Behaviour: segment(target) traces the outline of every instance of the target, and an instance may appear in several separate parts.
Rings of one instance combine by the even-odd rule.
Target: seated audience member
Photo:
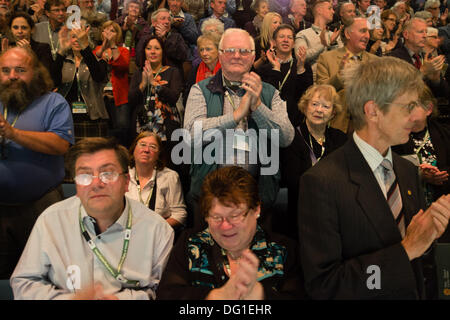
[[[216,33],[220,38],[224,32],[224,25],[222,21],[218,19],[214,18],[209,18],[204,21],[200,30],[201,30],[201,35],[204,35],[208,33]]]
[[[369,39],[369,33],[366,18],[357,17],[346,22],[341,33],[341,38],[344,43],[344,47],[325,52],[319,56],[317,63],[317,73],[316,84],[329,84],[334,87],[341,97],[341,104],[343,108],[342,113],[335,117],[330,125],[344,132],[349,131],[350,119],[344,100],[344,87],[342,79],[342,71],[350,65],[360,61],[364,62],[373,59],[375,56],[365,50]]]
[[[374,28],[370,30],[369,31],[370,37],[365,51],[370,52],[370,53],[380,57],[384,55],[386,43],[382,41],[384,32],[384,27],[380,24]]]
[[[428,11],[418,11],[420,12],[416,12],[414,16],[416,18],[420,18],[426,21],[427,26],[429,27],[433,27],[433,18],[432,14]]]
[[[203,184],[200,202],[201,212],[208,226],[205,230],[186,233],[175,245],[157,291],[157,298],[176,300],[182,299],[231,300],[296,299],[303,298],[303,287],[295,242],[284,237],[264,230],[258,223],[261,210],[261,203],[256,180],[243,168],[232,166],[218,169],[208,174]]]
[[[287,24],[291,25],[294,29],[294,35],[301,31],[311,27],[312,24],[304,19],[307,13],[307,5],[305,0],[290,0],[290,12],[287,18]]]
[[[161,139],[157,134],[149,131],[142,131],[136,138],[130,146],[131,163],[129,171],[130,177],[130,183],[126,196],[132,199],[139,201],[152,210],[163,217],[170,226],[175,230],[180,230],[185,223],[187,214],[180,179],[177,172],[165,167],[164,157],[165,157]]]
[[[53,86],[49,73],[31,50],[25,47],[14,47],[0,55],[0,161],[0,210],[1,214],[0,230],[9,230],[0,232],[0,279],[8,279],[19,259],[35,221],[46,207],[64,198],[60,186],[64,176],[64,156],[70,145],[74,143],[72,118],[69,106],[62,96],[51,91]]]
[[[260,34],[261,29],[264,17],[269,11],[268,4],[268,0],[255,0],[253,3],[253,9],[256,13],[255,17],[250,21],[249,21],[245,24],[244,28],[253,38],[257,38]]]
[[[172,67],[165,64],[165,53],[162,40],[155,36],[147,36],[142,39],[144,45],[144,55],[139,63],[142,67],[135,72],[131,80],[128,98],[130,107],[132,111],[131,124],[132,131],[131,136],[133,138],[142,131],[150,131],[158,134],[161,138],[168,153],[170,154],[172,149],[172,143],[170,138],[174,130],[181,127],[180,117],[176,105],[176,103],[181,93],[183,83],[181,75],[178,68]]]
[[[426,39],[424,48],[423,52],[431,54],[431,57],[435,57],[441,54],[440,45],[440,41],[438,35],[438,29],[431,27],[427,27]]]
[[[178,68],[182,76],[183,74],[183,63],[188,60],[189,49],[180,33],[171,28],[171,20],[170,11],[164,8],[162,8],[153,12],[151,16],[151,26],[147,26],[140,32],[140,39],[136,49],[136,61],[137,67],[142,68],[144,65],[139,64],[145,62],[145,49],[146,45],[145,40],[148,40],[148,36],[156,36],[162,40],[164,53],[167,60],[167,65]]]
[[[424,254],[443,233],[447,227],[450,214],[450,195],[441,197],[426,210],[416,166],[391,151],[391,146],[407,142],[412,128],[419,114],[418,97],[424,86],[422,77],[413,66],[399,59],[390,57],[376,58],[350,66],[345,71],[346,102],[351,113],[355,129],[352,138],[306,172],[300,180],[299,207],[299,232],[301,260],[305,278],[305,285],[308,295],[315,299],[426,299],[425,284],[433,279],[425,279],[423,271]],[[375,279],[374,274],[378,274],[381,278]]]
[[[243,166],[258,178],[259,187],[263,209],[263,220],[265,213],[265,208],[269,209],[275,200],[278,191],[280,174],[276,167],[273,174],[260,174],[262,170],[268,169],[271,164],[267,162],[262,165],[260,157],[253,163],[249,163],[249,154],[255,155],[254,145],[247,142],[247,138],[242,139],[238,137],[241,130],[248,133],[248,129],[253,129],[258,137],[262,129],[277,129],[278,135],[274,143],[276,148],[288,146],[292,141],[294,134],[294,130],[289,120],[286,110],[286,103],[281,99],[277,90],[271,85],[261,81],[260,77],[255,73],[250,71],[254,61],[254,44],[253,39],[245,30],[233,28],[225,31],[219,44],[219,59],[222,69],[213,77],[202,81],[192,86],[186,106],[184,128],[188,130],[194,141],[202,141],[204,132],[210,129],[217,129],[221,131],[228,129],[233,129],[241,143],[235,144],[228,135],[222,136],[223,148],[232,148],[233,152],[224,152],[220,158],[211,164],[202,159],[200,163],[196,162],[191,165],[191,187],[186,199],[188,206],[195,205],[200,193],[201,184],[207,173],[227,163]],[[204,141],[202,148],[202,155],[205,148],[211,149],[211,143]],[[272,144],[270,135],[266,139],[267,144]],[[195,220],[199,225],[203,223],[202,219]],[[201,130],[196,129],[200,125]]]
[[[259,36],[255,38],[255,58],[254,69],[258,69],[263,63],[267,61],[266,51],[272,48],[273,44],[272,42],[273,38],[273,34],[275,30],[278,26],[282,24],[282,17],[278,13],[272,12],[268,12],[264,17]]]
[[[183,0],[167,0],[170,12],[171,18],[172,16],[171,28],[177,30],[182,36],[184,40],[189,47],[195,46],[197,41],[198,35],[198,31],[193,17],[187,12],[183,12],[182,7]]]
[[[124,46],[130,50],[131,57],[135,57],[135,50],[139,40],[139,36],[141,31],[148,25],[147,21],[142,17],[142,6],[140,0],[131,0],[127,3],[125,13],[116,20],[116,21],[122,29],[123,36],[124,42]]]
[[[341,2],[338,7],[337,10],[340,24],[344,24],[344,21],[347,21],[356,17],[356,9],[355,5],[351,2],[347,2]]]
[[[44,5],[45,13],[48,17],[48,21],[44,21],[36,24],[35,26],[35,30],[32,36],[33,40],[38,42],[50,44],[53,60],[57,59],[56,58],[56,54],[59,46],[58,33],[60,29],[66,21],[66,8],[64,7],[64,3],[60,0],[47,0]]]
[[[293,28],[289,25],[283,24],[277,28],[273,34],[273,40],[274,44],[273,49],[267,51],[266,55],[268,61],[255,71],[260,75],[262,81],[272,84],[280,93],[280,97],[286,102],[288,115],[291,122],[294,126],[300,124],[301,115],[298,109],[297,104],[300,98],[307,88],[313,84],[313,77],[311,68],[309,64],[305,63],[306,55],[306,48],[300,47],[297,52],[293,53],[294,47],[294,38],[295,36]]]
[[[434,58],[429,52],[422,52],[425,46],[427,31],[427,27],[426,23],[423,19],[413,18],[406,23],[404,27],[403,34],[405,41],[404,46],[391,51],[389,55],[399,58],[413,65],[421,72],[428,87],[432,90],[433,94],[436,98],[448,98],[450,89],[445,79],[441,74],[442,69],[445,62],[445,58],[442,54]]]
[[[108,16],[106,14],[96,11],[94,4],[95,4],[95,0],[78,0],[78,5],[81,11],[81,18],[85,20],[90,27],[89,32],[89,36],[90,40],[94,42],[94,46],[102,44],[101,35],[101,28],[102,24],[108,20]]]
[[[314,17],[314,22],[310,28],[303,30],[296,34],[295,43],[295,51],[297,52],[300,46],[306,48],[306,60],[312,67],[314,78],[315,80],[316,64],[319,55],[323,52],[331,49],[337,47],[337,40],[339,36],[339,29],[332,31],[327,31],[327,24],[332,22],[334,11],[330,0],[319,0],[314,3],[312,10]]]
[[[81,29],[72,29],[70,32],[65,26],[60,29],[59,38],[60,44],[56,60],[53,68],[56,88],[58,92],[65,97],[72,109],[76,141],[86,137],[106,137],[108,134],[108,115],[103,98],[103,93],[105,85],[107,81],[107,63],[103,59],[98,60],[89,46],[88,33],[88,28],[82,26]]]
[[[340,100],[333,86],[327,85],[314,85],[309,88],[301,98],[298,104],[298,107],[305,117],[303,122],[296,126],[295,136],[291,145],[282,150],[281,159],[281,165],[282,179],[287,182],[288,192],[288,210],[283,225],[285,230],[284,234],[288,235],[296,239],[298,238],[298,225],[297,218],[298,206],[299,184],[300,178],[305,172],[319,161],[335,150],[343,145],[346,141],[347,137],[342,131],[333,128],[329,126],[330,121],[341,111]]]
[[[212,10],[212,14],[208,17],[206,17],[200,20],[198,24],[198,29],[201,30],[203,22],[207,19],[211,18],[215,18],[218,19],[224,23],[224,28],[225,30],[229,28],[235,28],[236,26],[235,22],[232,18],[224,16],[227,2],[227,0],[211,0],[210,2],[210,6]]]
[[[417,109],[421,112],[415,121],[409,140],[406,144],[396,146],[392,149],[399,154],[404,156],[419,168],[419,173],[424,183],[425,198],[427,207],[441,196],[450,193],[450,185],[448,177],[448,173],[450,168],[450,131],[448,127],[440,123],[435,117],[437,114],[437,103],[428,87],[424,91],[420,96],[419,101],[422,107]]]
[[[385,49],[386,54],[393,50],[402,46],[403,40],[401,35],[403,30],[403,24],[401,21],[398,25],[397,22],[398,20],[396,15],[391,9],[387,9],[382,12],[381,16],[381,20],[384,27],[384,31],[383,40],[386,44]]]
[[[76,184],[77,195],[53,205],[43,212],[37,220],[20,260],[11,278],[11,283],[15,299],[101,299],[106,300],[129,299],[154,299],[156,289],[170,253],[173,241],[173,230],[160,216],[140,203],[125,196],[130,179],[128,174],[129,154],[124,147],[104,138],[88,138],[80,141],[72,147],[67,155],[68,166]]]
[[[102,59],[108,63],[110,72],[109,82],[107,83],[108,90],[104,89],[106,93],[105,102],[111,121],[112,130],[111,131],[112,135],[116,137],[122,145],[126,145],[130,142],[128,138],[130,121],[130,112],[128,102],[129,83],[128,78],[130,58],[130,53],[128,49],[122,46],[122,31],[119,25],[113,21],[109,20],[102,25],[102,45],[97,47],[94,51],[94,53],[98,59]]]
[[[355,12],[357,17],[361,17],[366,18],[368,17],[367,12],[368,7],[369,9],[370,4],[370,0],[356,0],[356,8]]]
[[[232,18],[235,22],[236,23],[236,27],[240,28],[244,28],[245,24],[250,21],[254,18],[256,13],[255,12],[252,8],[253,0],[235,0],[236,4],[236,10],[233,15],[232,13]]]
[[[219,7],[224,6],[225,8],[224,12],[223,17],[232,17],[236,10],[236,0],[225,0],[227,1],[222,1],[218,3]],[[213,14],[214,10],[210,4],[211,4],[211,0],[205,0],[205,4],[207,8],[207,15],[209,15]]]
[[[183,104],[186,105],[187,99],[192,85],[213,76],[218,72],[221,67],[218,57],[218,46],[220,39],[216,34],[207,34],[199,37],[197,41],[197,46],[199,54],[201,61],[199,65],[192,70],[186,82],[183,97]]]
[[[50,71],[53,60],[52,61],[51,49],[49,45],[45,43],[40,43],[33,40],[32,35],[34,32],[34,22],[28,14],[21,12],[12,15],[10,20],[9,25],[14,42],[4,41],[2,43],[2,51],[6,51],[10,47],[16,46],[21,47],[27,47],[31,49],[36,55],[45,67]]]
[[[411,18],[410,14],[408,12],[408,8],[407,4],[403,1],[397,1],[391,9],[396,15],[399,21],[403,21],[404,23]]]
[[[447,25],[448,11],[448,7],[441,15],[440,8],[441,4],[439,0],[427,0],[424,5],[424,9],[432,14],[433,26],[437,28],[438,27],[445,26]]]

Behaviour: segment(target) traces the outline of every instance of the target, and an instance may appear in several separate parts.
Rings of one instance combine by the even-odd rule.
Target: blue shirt
[[[49,155],[33,151],[10,140],[6,140],[4,151],[8,159],[0,160],[0,202],[7,203],[24,203],[37,200],[50,190],[61,183],[65,175],[64,166],[64,156]],[[20,113],[14,127],[21,130],[43,132],[52,132],[74,145],[73,123],[70,106],[60,94],[51,92],[36,99]],[[7,120],[11,125],[17,117],[17,111],[8,109]],[[0,101],[0,112],[4,116],[4,106]]]

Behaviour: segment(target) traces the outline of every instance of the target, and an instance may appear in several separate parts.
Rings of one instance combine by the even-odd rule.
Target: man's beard
[[[22,80],[18,79],[13,81],[9,80],[4,82],[0,82],[0,100],[6,108],[10,110],[14,110],[18,112],[22,112],[34,99],[40,95],[39,91],[38,86],[33,85],[35,81],[32,80],[28,85]]]

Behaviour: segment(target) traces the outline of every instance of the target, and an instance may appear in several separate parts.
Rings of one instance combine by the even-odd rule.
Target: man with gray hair
[[[445,60],[443,54],[432,58],[431,51],[424,51],[427,33],[427,27],[426,23],[423,19],[413,18],[404,24],[403,36],[405,41],[403,46],[396,49],[390,52],[388,55],[399,58],[415,66],[421,72],[426,83],[432,91],[435,97],[447,97],[449,92],[449,86],[441,74],[441,73]]]
[[[196,160],[191,166],[191,186],[187,199],[189,206],[198,199],[202,182],[207,173],[223,165],[235,164],[244,167],[254,175],[258,180],[263,207],[271,205],[277,197],[279,176],[278,163],[272,163],[268,166],[276,165],[275,174],[271,175],[260,174],[263,166],[268,164],[261,164],[260,152],[256,164],[249,160],[253,147],[248,135],[253,129],[260,140],[263,130],[270,141],[265,141],[273,147],[270,151],[272,155],[278,152],[278,147],[286,147],[292,142],[294,135],[294,129],[289,120],[286,109],[286,103],[281,99],[278,91],[272,85],[262,82],[259,76],[255,73],[250,71],[255,58],[255,47],[253,39],[247,32],[241,29],[232,28],[225,31],[219,44],[219,59],[222,69],[213,77],[202,81],[194,85],[190,91],[186,106],[184,128],[188,130],[195,142],[202,141],[202,154],[207,154],[207,148],[211,152],[211,147],[217,138],[212,142],[211,131],[223,133],[221,146],[230,146],[234,152],[224,152],[223,155],[232,157],[219,159],[210,164],[202,158],[199,164]],[[243,150],[245,154],[245,159],[240,158]],[[233,136],[229,137],[229,130],[233,130]],[[260,141],[258,148],[263,144]],[[223,137],[228,128],[227,135]],[[275,135],[275,130],[279,138]]]
[[[375,58],[369,61],[349,66],[344,75],[346,91],[346,101],[354,122],[355,131],[352,138],[345,145],[328,156],[305,173],[300,180],[299,217],[300,253],[304,273],[306,290],[313,299],[426,299],[424,275],[422,265],[425,253],[444,232],[450,217],[450,195],[442,196],[425,211],[424,195],[420,185],[417,168],[409,162],[391,151],[391,146],[404,143],[408,140],[415,121],[420,115],[418,96],[424,86],[421,74],[410,64],[393,57]]]
[[[164,54],[167,59],[167,64],[174,67],[178,67],[182,75],[183,73],[183,63],[187,61],[189,49],[181,34],[170,27],[172,20],[169,9],[162,8],[153,12],[151,16],[151,26],[147,26],[139,33],[139,41],[136,47],[136,62],[145,61],[145,59],[141,61],[141,56],[145,54],[144,42],[148,35],[155,35],[162,39],[164,46],[163,48]]]
[[[437,27],[446,26],[447,24],[448,12],[448,8],[446,8],[444,12],[441,14],[440,9],[440,1],[438,0],[427,0],[424,5],[424,9],[432,14],[433,23],[433,27]]]

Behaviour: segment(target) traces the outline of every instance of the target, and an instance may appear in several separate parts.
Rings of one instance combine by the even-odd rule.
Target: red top
[[[111,75],[111,81],[113,89],[113,94],[116,107],[117,106],[128,103],[129,80],[128,77],[129,72],[130,52],[126,47],[122,47],[118,47],[119,52],[119,56],[116,60],[110,59],[111,60],[104,59],[112,66]],[[94,55],[101,47],[101,46],[97,46],[94,51]],[[108,55],[112,56],[110,50],[106,50],[104,54],[109,51]]]

